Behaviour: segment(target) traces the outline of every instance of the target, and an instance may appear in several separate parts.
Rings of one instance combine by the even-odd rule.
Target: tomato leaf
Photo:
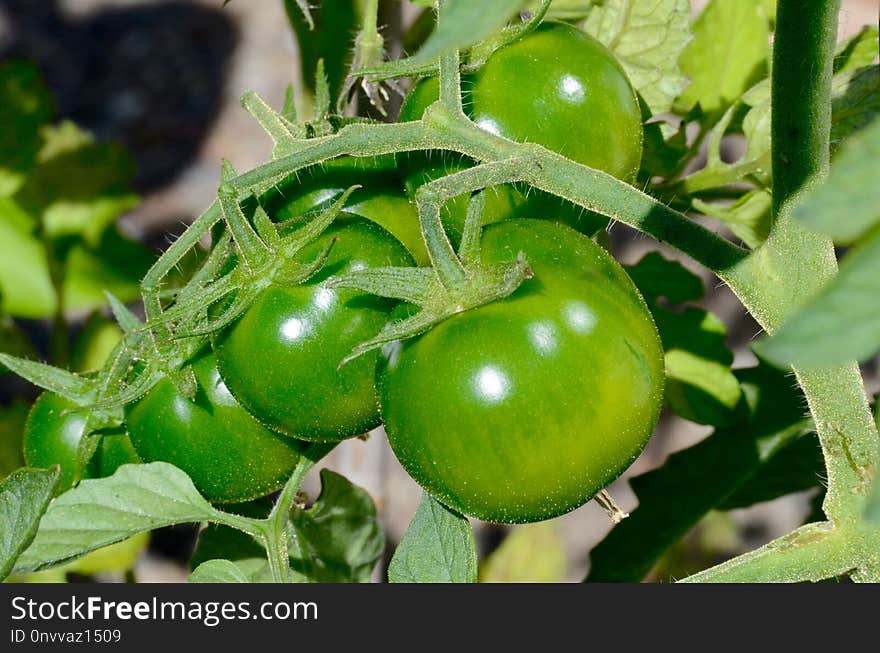
[[[604,0],[553,0],[546,15],[546,19],[552,19],[570,22],[575,22],[580,21],[588,16],[593,6],[600,3]],[[541,6],[543,0],[531,0],[527,6],[527,10],[533,14],[537,13]]]
[[[496,550],[481,565],[479,577],[481,583],[557,583],[565,581],[566,559],[563,544],[553,521],[515,527]]]
[[[767,75],[770,29],[769,20],[759,0],[712,0],[704,9],[693,25],[694,37],[681,54],[680,63],[682,70],[690,79],[690,84],[676,101],[676,106],[683,112],[698,104],[706,114],[717,115],[735,101],[754,83]]]
[[[704,214],[715,218],[727,224],[733,233],[749,247],[754,249],[764,242],[769,235],[772,197],[768,191],[761,189],[757,189],[744,194],[732,206],[723,206],[702,201],[698,199],[693,199],[693,207]]]
[[[824,461],[818,438],[805,436],[796,439],[767,460],[749,480],[715,507],[719,510],[729,510],[746,507],[759,503],[772,500],[789,493],[815,488],[824,471]]]
[[[866,360],[880,349],[880,311],[877,300],[880,295],[880,229],[876,229],[873,234],[844,257],[838,274],[809,303],[783,322],[779,331],[770,338],[755,344],[754,349],[761,355],[782,366],[794,365],[807,367],[838,364],[851,360]]]
[[[194,570],[200,565],[213,559],[224,559],[237,563],[250,559],[260,559],[266,563],[266,553],[262,546],[251,536],[241,531],[219,524],[209,524],[200,531],[197,544],[189,563],[190,570]],[[263,519],[271,512],[273,502],[267,497],[242,504],[224,505],[225,511],[250,518]]]
[[[34,221],[13,199],[0,197],[0,293],[3,299],[3,309],[6,314],[16,317],[36,319],[52,315],[55,306],[56,297],[50,277],[48,259],[43,245],[34,234]]]
[[[108,143],[96,143],[91,135],[67,120],[56,126],[46,126],[41,129],[42,146],[37,156],[37,163],[31,170],[15,198],[22,208],[34,217],[42,220],[45,232],[51,238],[78,236],[91,245],[97,244],[105,228],[114,222],[117,217],[137,204],[138,198],[128,189],[134,173],[134,161],[121,147]]]
[[[0,582],[8,576],[20,554],[30,545],[38,530],[38,526],[51,500],[60,475],[60,469],[56,467],[51,470],[37,470],[24,468],[13,473],[0,483]]]
[[[441,504],[425,493],[421,503],[404,537],[398,546],[390,563],[388,572],[389,582],[396,583],[471,583],[477,581],[477,558],[473,533],[470,524],[463,516]]]
[[[859,32],[839,45],[834,59],[833,70],[835,74],[868,66],[876,59],[880,44],[880,31],[876,25],[865,25]]]
[[[123,465],[111,476],[99,479],[84,480],[75,488],[60,495],[51,505],[44,516],[33,542],[18,560],[15,569],[16,573],[39,570],[67,562],[99,548],[155,528],[181,523],[218,520],[219,514],[196,490],[188,476],[176,467],[166,463],[157,462],[143,465]]]
[[[644,99],[653,115],[669,111],[673,101],[685,86],[686,80],[678,64],[680,54],[691,37],[689,22],[690,3],[686,0],[654,0],[650,2],[635,2],[631,0],[606,0],[592,8],[583,29],[609,47],[620,61],[634,87]]]
[[[303,558],[291,558],[291,567],[315,582],[368,582],[373,569],[380,558],[384,548],[384,536],[377,519],[375,506],[369,494],[340,475],[323,468],[320,475],[322,487],[321,493],[314,505],[308,510],[294,512],[291,519],[294,530],[304,553]]]
[[[139,282],[155,260],[155,256],[148,248],[121,235],[114,227],[105,231],[98,246],[94,248],[78,245],[72,248],[67,258],[66,274],[63,287],[65,305],[72,311],[94,310],[107,305],[106,292],[110,292],[123,302],[131,302],[140,298]]]
[[[446,0],[441,4],[438,24],[434,31],[426,40],[418,52],[409,59],[412,64],[425,63],[437,60],[441,55],[456,50],[466,49],[480,42],[502,28],[515,14],[527,4],[527,0],[499,0],[489,3],[466,0]]]
[[[853,70],[848,70],[832,78],[832,107],[831,146],[833,154],[849,136],[865,127],[880,114],[880,65],[871,65]]]
[[[665,401],[669,408],[678,415],[697,423],[721,426],[732,422],[741,393],[740,385],[730,368],[734,356],[725,344],[726,330],[720,319],[705,310],[690,306],[680,310],[672,310],[659,302],[664,297],[668,303],[678,304],[702,298],[703,292],[702,281],[677,262],[667,260],[658,253],[654,252],[645,256],[635,265],[626,269],[645,298],[654,318],[664,347],[667,382]]]
[[[250,582],[248,576],[235,564],[229,560],[221,559],[212,559],[201,564],[190,574],[188,582],[193,583],[246,583]]]
[[[738,490],[744,487],[740,500],[749,492],[764,500],[804,488],[799,475],[793,485],[780,484],[774,488],[761,482],[763,465],[782,465],[775,461],[777,456],[788,455],[785,451],[802,437],[812,438],[812,424],[804,418],[804,398],[792,378],[766,365],[736,371],[743,388],[743,399],[739,406],[740,419],[736,424],[719,429],[696,445],[671,455],[664,466],[629,480],[639,499],[639,506],[591,552],[591,567],[587,580],[597,582],[634,582],[642,579],[668,547],[685,534],[711,510],[723,507],[725,501],[734,499]],[[812,461],[815,452],[809,447],[803,447]],[[814,483],[818,486],[821,479],[817,476]]]
[[[313,3],[307,15],[302,9],[306,4],[302,0],[284,0],[288,19],[296,36],[299,55],[301,78],[308,89],[313,93],[315,89],[315,72],[319,60],[323,60],[331,97],[337,97],[344,82],[352,56],[353,39],[359,26],[358,9],[360,3],[356,0],[323,0],[319,3]]]
[[[880,187],[877,183],[877,163],[880,159],[880,121],[876,121],[873,125],[852,137],[843,147],[833,163],[827,181],[808,195],[793,210],[793,216],[815,230],[830,235],[838,244],[850,244],[880,222]]]

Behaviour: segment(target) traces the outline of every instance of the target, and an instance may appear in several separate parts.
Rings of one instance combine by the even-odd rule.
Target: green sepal
[[[41,388],[60,395],[76,403],[87,401],[94,397],[94,379],[86,377],[46,364],[16,357],[0,352],[0,363],[11,371]]]
[[[445,288],[435,273],[429,271],[432,279],[424,273],[414,273],[412,268],[394,269],[383,268],[359,271],[334,279],[331,283],[336,286],[355,288],[380,296],[404,299],[422,307],[415,315],[400,320],[387,323],[377,336],[355,347],[350,354],[340,363],[340,367],[360,356],[394,341],[407,339],[422,334],[435,325],[452,316],[506,297],[515,291],[525,279],[531,278],[532,272],[523,254],[519,253],[516,260],[512,263],[473,266],[467,273],[463,284],[453,290]],[[406,287],[407,276],[414,284],[410,287]]]

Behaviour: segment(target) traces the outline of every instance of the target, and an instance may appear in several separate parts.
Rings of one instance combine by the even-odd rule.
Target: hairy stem
[[[739,266],[731,287],[762,326],[772,334],[792,312],[812,296],[836,274],[836,259],[831,239],[808,231],[791,217],[791,209],[801,192],[823,181],[827,174],[831,102],[830,86],[839,0],[818,0],[809,4],[793,0],[779,0],[773,64],[772,131],[774,225],[768,240]],[[869,411],[865,388],[855,362],[835,368],[795,370],[811,411],[824,455],[828,479],[824,509],[831,522],[822,528],[833,529],[827,539],[795,539],[802,530],[696,576],[695,580],[713,581],[779,579],[817,579],[859,568],[865,578],[877,571],[869,551],[877,546],[876,537],[861,537],[861,520],[880,445],[877,428]],[[785,577],[793,563],[802,573]],[[849,544],[826,548],[825,541]]]
[[[290,582],[290,566],[289,559],[291,551],[299,557],[303,557],[303,552],[296,536],[292,542],[288,538],[288,523],[290,510],[306,475],[316,463],[330,452],[336,443],[313,443],[304,450],[299,462],[284,487],[269,516],[264,523],[263,534],[273,582]]]
[[[824,179],[828,171],[831,116],[831,82],[840,0],[817,0],[810,2],[799,0],[778,0],[773,54],[771,139],[772,143],[773,204],[775,216],[800,193]]]

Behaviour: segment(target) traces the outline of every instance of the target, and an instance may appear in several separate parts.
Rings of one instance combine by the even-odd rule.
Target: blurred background
[[[213,200],[218,185],[221,158],[229,159],[237,170],[247,170],[270,158],[271,142],[238,102],[244,90],[257,90],[273,107],[282,105],[286,85],[292,80],[303,104],[308,104],[299,63],[300,50],[281,0],[151,0],[0,0],[0,59],[23,58],[36,62],[55,101],[57,118],[69,119],[101,140],[120,143],[134,158],[132,188],[142,199],[119,220],[122,234],[155,252],[164,247]],[[676,577],[760,545],[799,526],[812,509],[813,491],[743,509],[711,514],[662,560],[655,577]],[[387,556],[405,531],[422,493],[397,463],[380,430],[367,439],[346,441],[323,463],[368,490],[375,501],[388,539]],[[545,524],[515,528],[530,533],[523,546],[540,546],[543,563],[530,580],[581,580],[587,572],[589,550],[613,527],[604,511],[592,501],[576,511]],[[711,430],[666,414],[646,451],[609,491],[625,511],[637,505],[626,479],[660,465],[670,453],[694,444]],[[154,533],[147,553],[140,557],[132,574],[138,581],[183,581],[186,577],[185,561],[195,541],[195,528],[178,527]],[[735,366],[751,365],[755,360],[747,345],[761,332],[729,291],[685,259],[683,264],[704,278],[708,295],[702,304],[721,318],[728,327],[728,344],[736,356]],[[866,24],[877,24],[877,0],[842,0],[840,39],[856,33]],[[616,257],[630,264],[659,245],[619,224],[610,231]],[[404,32],[417,16],[417,8],[392,0],[382,7],[386,38]],[[485,556],[501,543],[510,529],[475,522],[479,551]],[[7,376],[0,377],[0,401],[33,395],[33,390]],[[35,319],[25,326],[39,346],[49,346],[49,326]],[[878,391],[877,370],[869,366],[864,368],[870,391]],[[314,473],[304,488],[314,499],[319,487]],[[706,2],[693,0],[696,13]],[[104,574],[105,581],[122,578]],[[381,566],[374,577],[385,577]]]

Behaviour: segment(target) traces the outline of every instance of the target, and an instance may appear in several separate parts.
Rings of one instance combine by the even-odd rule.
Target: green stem
[[[458,50],[441,56],[440,61],[439,84],[440,88],[439,93],[440,102],[454,115],[464,115],[462,105],[460,78],[460,63]]]
[[[855,567],[847,561],[845,553],[846,540],[828,523],[809,524],[754,551],[742,555],[707,570],[686,578],[684,582],[746,583],[789,582],[813,582],[846,574]]]
[[[371,34],[378,32],[377,25],[377,19],[379,4],[379,0],[364,0],[363,7],[362,31]]]
[[[830,86],[839,0],[826,0],[804,3],[794,0],[779,0],[773,64],[772,127],[774,226],[768,241],[738,266],[731,286],[757,321],[772,334],[792,312],[810,298],[837,273],[833,244],[828,238],[808,231],[791,217],[791,209],[804,189],[822,182],[827,173],[831,101]],[[880,446],[877,428],[869,411],[867,397],[858,367],[854,362],[837,368],[794,370],[812,413],[826,464],[827,492],[823,507],[834,528],[826,540],[798,540],[798,547],[784,547],[792,535],[698,575],[695,580],[779,579],[793,560],[802,570],[802,579],[820,578],[858,568],[862,578],[871,578],[880,566],[876,533],[864,536],[863,513]],[[834,563],[839,569],[825,569],[822,565]],[[838,543],[828,550],[824,543]]]
[[[288,528],[289,514],[299,490],[307,474],[315,464],[332,450],[336,443],[313,443],[304,450],[299,462],[284,487],[270,514],[263,524],[263,539],[266,547],[270,570],[274,582],[290,582],[290,565],[289,560],[292,547],[295,555],[302,558],[304,551],[295,535],[292,543],[288,537]]]
[[[446,233],[441,220],[441,211],[444,201],[442,195],[428,186],[422,186],[416,194],[416,199],[421,231],[432,266],[444,287],[450,289],[458,287],[465,281],[465,271]]]
[[[776,29],[773,50],[771,136],[772,142],[773,206],[775,215],[800,193],[820,182],[828,174],[831,116],[831,82],[840,0],[779,0],[777,6]]]

